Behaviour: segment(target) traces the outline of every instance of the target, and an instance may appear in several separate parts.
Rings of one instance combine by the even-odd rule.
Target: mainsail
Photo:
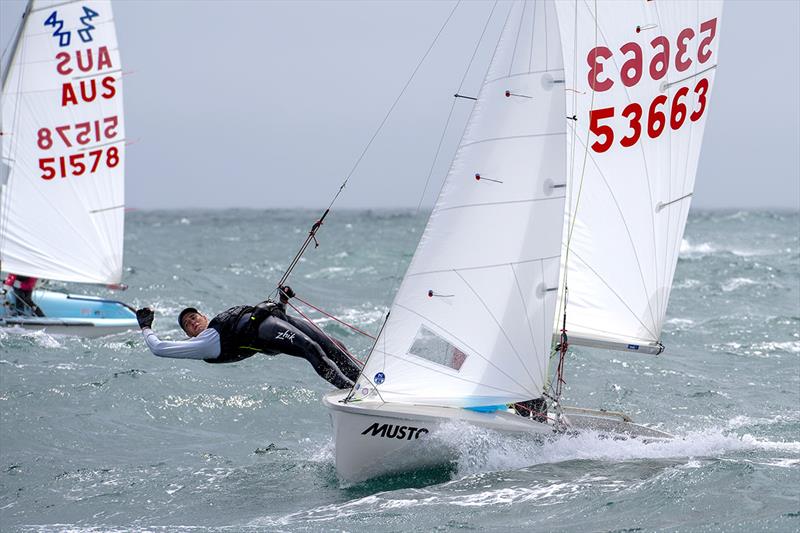
[[[35,0],[28,3],[20,32],[2,82],[2,159],[10,171],[0,199],[0,267],[5,271],[36,277],[86,283],[115,283],[121,280],[124,213],[124,176],[125,140],[120,58],[111,6],[109,0],[87,0],[76,2],[57,0]]]
[[[584,0],[555,3],[566,67],[567,115],[573,117],[567,139],[568,198],[565,219],[564,255],[567,296],[567,331],[571,343],[659,353],[661,332],[690,203],[717,64],[722,1],[707,0],[690,2],[628,1],[603,2]]]
[[[457,407],[507,403],[541,396],[546,380],[553,320],[557,298],[566,173],[566,118],[562,55],[554,5],[550,2],[524,2],[511,5],[500,41],[446,180],[415,254],[391,308],[389,317],[353,393],[356,400],[380,396],[382,400]]]

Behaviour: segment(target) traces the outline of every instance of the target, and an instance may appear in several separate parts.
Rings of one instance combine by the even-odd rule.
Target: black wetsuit
[[[162,357],[201,359],[209,363],[229,363],[243,360],[259,353],[271,355],[282,353],[307,360],[321,377],[338,388],[343,389],[352,387],[360,372],[359,366],[348,356],[342,343],[329,337],[307,321],[287,316],[280,305],[270,303],[257,306],[239,306],[228,309],[212,319],[208,328],[196,337],[183,341],[161,341],[150,328],[143,328],[146,344],[155,355]]]

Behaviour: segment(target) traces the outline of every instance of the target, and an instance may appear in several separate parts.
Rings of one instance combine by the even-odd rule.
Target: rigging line
[[[528,4],[527,0],[523,0],[522,5],[522,12],[520,16],[520,20],[517,31],[512,52],[509,63],[508,76],[510,77],[512,72],[517,48],[524,20],[526,9]]]
[[[415,77],[420,68],[451,19],[462,0],[458,0],[424,54],[417,64],[411,75],[394,101],[370,139],[364,148],[332,199],[328,207],[320,219],[313,225],[309,235],[301,246],[300,249],[281,278],[273,294],[276,294],[279,287],[283,285],[309,245],[312,240],[316,241],[315,236],[316,232],[322,224],[323,219],[325,218],[344,189],[361,162],[374,141],[386,123],[396,106]]]
[[[427,57],[460,4],[462,0],[458,0],[426,51],[418,63],[408,80],[392,104],[378,127],[372,136],[348,174],[343,185],[338,192],[331,203],[331,207],[341,192],[344,186],[355,171],[368,150],[383,127],[399,101],[402,97],[417,73],[424,61]]]
[[[533,8],[532,13],[531,32],[530,45],[529,50],[529,54],[528,71],[530,72],[532,68],[533,53],[534,47],[535,26],[536,18],[536,12],[540,3],[541,2],[536,1]]]
[[[478,300],[495,323],[513,352],[531,380],[535,382],[535,380],[522,357],[520,355],[507,333],[500,322],[480,295],[472,286],[457,270],[452,270],[466,285]]]
[[[431,178],[443,144],[455,108],[456,100],[453,99],[447,119],[436,150],[421,194],[418,203],[415,214],[415,218],[419,214]],[[473,51],[467,66],[459,84],[456,94],[460,93],[462,89],[484,37],[499,0],[495,0],[489,15],[485,23],[482,31]],[[395,272],[395,279],[399,269],[399,265]]]
[[[568,195],[565,201],[565,213],[569,213],[565,226],[562,230],[562,241],[566,242],[566,237],[569,231],[569,222],[574,215],[572,201],[574,190],[575,160],[577,143],[576,139],[577,133],[577,123],[568,122],[571,133],[570,151],[568,155],[569,159],[569,166],[567,180],[568,185],[567,190]],[[578,23],[577,12],[577,0],[574,0],[573,25],[573,60],[572,64],[573,82],[577,88],[577,49],[578,45],[577,34]],[[562,294],[559,299],[556,317],[560,317],[566,305],[566,294],[567,272],[566,252],[563,264],[563,279],[560,280],[560,291]],[[576,117],[578,102],[577,100],[578,94],[576,90],[571,94],[572,100],[572,115]],[[565,82],[567,77],[567,65],[565,61],[564,68],[564,74]]]
[[[428,175],[425,181],[425,185],[419,198],[419,202],[417,204],[417,209],[415,213],[415,219],[419,214],[419,213],[422,208],[422,202],[424,201],[430,180],[442,147],[447,130],[449,128],[455,106],[455,100],[454,98],[450,105],[450,111],[445,122],[444,128],[434,155]],[[463,75],[461,77],[456,94],[460,93],[463,87],[476,56],[488,28],[493,16],[499,0],[495,0],[491,10],[483,26],[483,30],[473,50],[466,68]],[[384,329],[389,318],[389,314],[387,313],[378,335],[380,338],[380,332]],[[396,263],[393,279],[396,279],[400,269],[400,263]],[[377,345],[377,340],[376,340],[364,364],[369,360],[370,356]],[[385,337],[382,341],[386,342]],[[464,135],[462,131],[462,140]],[[459,7],[457,3],[455,7]],[[454,7],[452,11],[456,11]],[[441,186],[444,187],[444,182]],[[439,192],[441,193],[441,188]]]
[[[585,176],[586,166],[588,156],[589,136],[590,132],[588,127],[587,130],[580,179],[574,209],[571,214],[571,220],[567,228],[565,257],[564,260],[562,301],[559,308],[559,317],[566,312],[567,298],[567,288],[569,264],[569,260],[571,249],[571,240],[577,218],[577,214],[580,203]],[[573,78],[576,79],[577,67],[577,0],[575,0],[574,51],[575,62],[573,74]],[[572,167],[571,172],[574,172],[574,159],[577,148],[578,137],[577,134],[577,125],[573,125]],[[598,37],[597,1],[595,0],[595,12],[593,13],[589,10],[594,21],[595,31],[595,48],[597,47]],[[592,86],[589,109],[593,108],[595,97],[595,90]],[[575,102],[575,106],[572,110],[577,110],[577,94],[573,97]]]
[[[438,159],[443,142],[450,124],[456,101],[454,99],[451,104],[451,107],[441,136],[421,195],[420,196],[415,214],[418,215],[421,209],[430,179],[434,170],[436,162]],[[485,23],[482,31],[473,51],[467,66],[459,84],[456,94],[460,93],[462,89],[484,37],[499,1],[495,0],[489,15]]]
[[[460,82],[456,94],[460,93],[472,67],[475,58],[491,21],[499,0],[495,0],[491,10],[487,18],[483,28]],[[455,104],[455,98],[451,104],[450,111],[441,137],[422,193],[420,196],[415,213],[415,218],[419,215],[428,185],[433,171],[451,119]],[[401,264],[397,263],[395,269],[393,279],[397,279]],[[465,124],[459,143],[463,142],[463,138],[466,130]],[[388,313],[386,319],[381,327],[382,332],[389,317]],[[441,194],[446,178],[440,187],[439,195]],[[365,360],[369,361],[372,350]],[[410,271],[410,264],[406,271]],[[413,256],[411,262],[413,264]],[[373,348],[377,345],[377,341]]]
[[[352,325],[337,318],[336,316],[332,315],[295,295],[294,298],[309,307],[313,309],[327,317],[332,319],[337,322],[357,332],[374,340],[376,339],[376,337]]]
[[[549,45],[548,40],[549,42],[548,35],[549,33],[547,29],[547,6],[544,0],[542,0],[543,9],[544,25],[545,29],[544,33],[545,37],[545,69],[549,69]]]
[[[501,39],[507,28],[514,5],[511,4],[503,24],[503,26],[493,51],[491,60],[488,65],[480,88],[477,96],[479,101],[486,87],[489,83],[487,79],[494,63]],[[471,114],[462,131],[459,141],[459,147],[456,153],[457,156],[464,146],[464,138],[473,118]],[[442,183],[439,190],[438,196],[441,196],[447,181],[446,178]],[[494,7],[486,24],[488,26],[489,22],[494,11]],[[414,265],[414,258],[412,258],[411,265]],[[436,213],[436,204],[433,210]]]
[[[390,315],[390,311],[386,315],[380,329],[377,334],[376,339],[369,351],[366,359],[360,369],[359,375],[354,382],[354,386],[350,391],[344,401],[345,403],[351,400],[355,394],[356,384],[363,378],[369,383],[376,392],[381,401],[385,403],[380,392],[374,383],[365,373],[369,359],[376,349],[378,341],[381,339],[381,335],[385,327]],[[384,368],[385,366],[385,356],[384,358]],[[385,338],[384,340],[384,347],[385,345]]]
[[[341,351],[355,364],[360,367],[363,367],[363,364],[358,358],[353,355],[340,343],[335,340],[329,335],[319,326],[295,306],[291,302],[287,301],[286,303],[313,327],[321,333],[337,348]]]
[[[629,243],[633,244],[630,230],[618,203],[609,184],[596,161],[589,153],[589,131],[587,128],[587,137],[584,146],[584,158],[581,173],[581,182],[578,193],[575,210],[567,238],[567,248],[566,252],[565,265],[567,265],[569,256],[571,249],[570,244],[577,216],[578,205],[580,201],[582,188],[587,164],[587,159],[591,158],[594,165],[606,184],[617,207],[618,212],[621,216],[622,222],[628,234]],[[589,10],[593,17],[595,28],[595,47],[597,46],[598,40],[598,35],[605,37],[599,29],[597,2],[595,0],[594,5],[595,5],[593,14],[586,1],[583,2]],[[647,296],[647,286],[637,252],[634,245],[632,246],[634,255],[636,257],[637,267],[639,271],[645,294]],[[654,327],[658,327],[653,312],[652,305],[649,298],[647,298],[649,312]],[[589,109],[593,108],[595,92],[592,88],[592,94],[591,103]],[[564,267],[564,286],[566,286],[567,266]],[[630,102],[630,97],[626,89],[626,95]],[[648,187],[650,187],[650,181],[648,175]]]
[[[522,390],[526,390],[525,386],[517,381],[514,376],[510,375],[477,350],[457,336],[436,322],[414,310],[401,304],[394,304],[398,307],[410,313],[415,315],[427,323],[426,325],[432,325],[444,332],[453,339],[471,351],[476,356],[481,359],[498,372],[506,377],[511,381],[518,385]]]

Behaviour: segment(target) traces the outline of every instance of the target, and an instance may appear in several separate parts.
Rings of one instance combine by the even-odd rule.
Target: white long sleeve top
[[[142,331],[146,344],[153,354],[160,357],[192,359],[215,359],[220,355],[221,349],[220,337],[217,331],[211,328],[207,328],[194,338],[180,341],[168,341],[160,340],[151,328],[143,328]]]

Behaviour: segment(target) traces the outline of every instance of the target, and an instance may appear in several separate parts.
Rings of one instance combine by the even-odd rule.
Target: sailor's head
[[[187,307],[179,313],[178,321],[179,325],[189,337],[195,337],[207,328],[209,322],[207,317],[199,312],[196,308],[191,307]]]

